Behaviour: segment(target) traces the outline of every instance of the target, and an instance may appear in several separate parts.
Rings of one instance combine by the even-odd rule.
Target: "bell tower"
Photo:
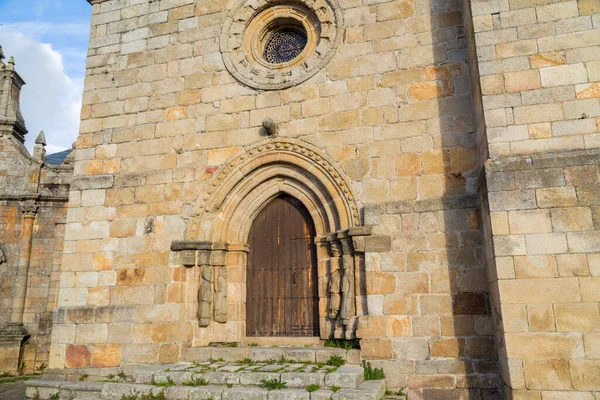
[[[12,56],[6,64],[4,61],[5,57],[1,45],[0,47],[0,136],[9,134],[12,135],[24,144],[25,136],[28,132],[25,126],[25,122],[20,109],[20,99],[21,89],[25,82],[15,70],[15,62]]]

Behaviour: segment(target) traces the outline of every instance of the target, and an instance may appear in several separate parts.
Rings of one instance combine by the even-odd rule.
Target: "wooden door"
[[[317,269],[315,238],[315,231],[312,219],[307,209],[296,199],[287,195],[276,198],[259,213],[252,225],[249,237],[249,250],[247,268],[246,319],[246,336],[319,336]]]

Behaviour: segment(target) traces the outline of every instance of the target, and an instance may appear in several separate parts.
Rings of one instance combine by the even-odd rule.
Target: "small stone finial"
[[[15,65],[15,61],[14,56],[11,56],[8,62],[8,64],[15,66],[13,65]]]
[[[33,157],[37,160],[44,162],[46,157],[46,150],[45,148],[47,144],[46,141],[45,135],[43,131],[40,131],[40,133],[35,141],[35,143]]]
[[[4,61],[5,57],[1,44],[0,47],[0,64],[3,64],[3,59]]]
[[[278,132],[277,125],[271,118],[267,118],[262,121],[262,126],[265,130],[268,136],[271,137],[277,137]]]
[[[45,136],[43,129],[39,134],[36,140],[35,139],[35,144],[40,144],[44,146],[48,145],[47,144]]]

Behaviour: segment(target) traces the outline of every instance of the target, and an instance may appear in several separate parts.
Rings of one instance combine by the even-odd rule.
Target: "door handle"
[[[294,272],[292,278],[292,282],[295,286],[296,282],[296,272]]]

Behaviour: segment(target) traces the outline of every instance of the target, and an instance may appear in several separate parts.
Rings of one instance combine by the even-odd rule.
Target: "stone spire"
[[[26,133],[28,132],[20,108],[20,98],[21,90],[25,82],[15,70],[15,62],[14,57],[10,58],[7,65],[3,60],[5,56],[0,46],[0,136],[11,135],[18,139],[23,144]]]
[[[43,162],[45,160],[46,156],[46,150],[45,148],[47,144],[45,137],[44,131],[42,130],[39,134],[35,141],[35,145],[34,150],[33,157],[38,160]]]

